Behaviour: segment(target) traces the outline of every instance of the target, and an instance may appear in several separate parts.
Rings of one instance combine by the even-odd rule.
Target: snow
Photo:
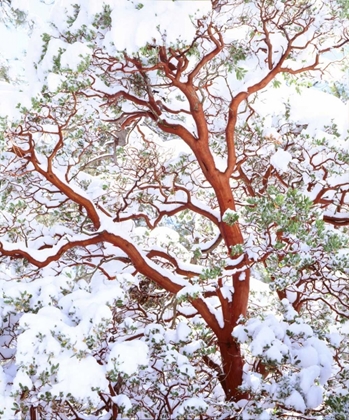
[[[163,226],[161,227],[157,227],[152,230],[149,235],[150,237],[155,239],[157,244],[160,245],[167,245],[171,243],[172,242],[176,243],[179,242],[179,233],[174,230],[170,228]]]
[[[239,217],[239,215],[236,211],[231,209],[227,209],[224,213],[222,217],[222,221],[230,225],[231,225],[237,221]]]
[[[325,342],[317,338],[310,326],[303,322],[297,313],[290,318],[288,311],[289,304],[285,298],[282,303],[286,310],[283,314],[284,319],[271,314],[267,315],[263,314],[257,318],[252,318],[236,326],[233,332],[233,336],[241,344],[248,344],[249,351],[255,360],[260,360],[267,364],[279,364],[284,367],[288,364],[291,369],[279,378],[280,383],[274,382],[271,386],[267,385],[268,392],[275,395],[279,385],[281,394],[286,394],[282,402],[288,407],[303,412],[308,408],[317,408],[323,402],[323,387],[330,378],[333,360],[330,349]],[[254,372],[247,367],[243,385],[256,392],[266,386],[261,379],[260,375]]]
[[[91,59],[92,51],[87,45],[80,42],[75,42],[75,43],[67,45],[65,50],[61,56],[60,62],[62,68],[68,68],[76,72],[83,61],[87,60],[88,61]]]
[[[62,52],[66,50],[68,48],[69,44],[60,39],[55,38],[51,38],[48,44],[46,52],[41,62],[40,63],[40,68],[39,68],[42,75],[44,75],[48,72],[53,70],[54,64],[54,60],[55,58],[60,56]]]
[[[297,292],[290,290],[286,290],[286,295],[287,299],[290,303],[294,303],[296,300],[298,295]]]
[[[2,366],[0,366],[0,395],[4,395],[5,393],[5,389],[7,385],[7,378],[3,370]]]
[[[338,130],[341,135],[345,135],[345,134],[349,127],[348,114],[348,107],[338,98],[333,95],[326,93],[314,88],[310,88],[308,89],[303,89],[300,95],[294,95],[290,102],[291,118],[301,124],[308,124],[307,132],[312,133],[322,126],[331,126],[334,122],[337,126]],[[324,108],[323,104],[327,104]]]
[[[176,340],[177,342],[181,341],[185,342],[189,341],[189,337],[191,333],[191,330],[185,322],[181,322],[177,325],[176,330]]]
[[[288,326],[288,328],[289,332],[294,335],[298,335],[307,337],[311,337],[313,334],[312,328],[307,324],[303,323],[298,323],[296,322]]]
[[[272,346],[265,352],[266,357],[271,361],[275,361],[281,364],[284,354],[287,354],[287,347],[280,342],[281,341],[276,340]]]
[[[316,337],[312,337],[309,341],[311,345],[315,348],[318,354],[319,366],[321,367],[319,381],[320,385],[325,385],[331,376],[332,374],[332,369],[333,359],[332,354],[329,348],[324,341],[321,340]]]
[[[311,364],[311,366],[301,370],[300,375],[301,380],[300,381],[300,386],[303,393],[306,394],[308,393],[310,389],[313,385],[315,380],[319,377],[320,373],[320,367],[316,364]]]
[[[233,286],[223,285],[220,289],[222,296],[230,302],[234,301],[233,300],[234,291],[234,287]],[[240,281],[240,276],[239,279]]]
[[[316,349],[309,345],[306,346],[301,348],[297,350],[295,350],[295,358],[297,362],[299,361],[300,366],[306,368],[310,366],[317,365],[319,362],[318,354],[316,350]]]
[[[266,120],[263,125],[267,127],[267,131],[263,134],[267,137],[269,133],[275,133],[272,127],[274,126],[273,121],[277,121],[277,118],[286,113],[286,103],[290,113],[289,120],[300,125],[306,125],[307,127],[304,133],[314,136],[320,134],[324,127],[336,124],[340,134],[344,137],[349,128],[348,113],[348,107],[338,98],[331,94],[323,92],[315,88],[302,89],[301,93],[297,93],[293,88],[283,85],[277,89],[272,89],[259,93],[253,106],[260,116],[266,118]],[[279,139],[279,133],[275,136]],[[270,120],[270,124],[266,123]],[[325,107],[322,105],[326,103]]]
[[[306,395],[306,404],[308,409],[314,409],[321,405],[323,401],[323,390],[320,386],[314,385],[309,389],[309,390]]]
[[[243,281],[246,280],[246,272],[242,272],[239,276],[239,281]]]
[[[215,316],[217,322],[220,327],[220,328],[224,328],[225,323],[223,318],[223,314],[219,306],[220,306],[218,303],[218,298],[214,297],[212,298],[206,298],[205,301],[206,304],[208,309],[211,313],[211,314]],[[215,304],[216,302],[216,306]]]
[[[198,278],[204,267],[191,263],[194,250],[206,250],[217,242],[220,212],[211,188],[197,168],[196,158],[187,143],[169,136],[164,140],[154,132],[159,129],[155,121],[151,130],[144,120],[129,140],[121,160],[95,169],[102,176],[71,169],[66,165],[83,165],[85,156],[73,154],[79,152],[69,134],[54,164],[54,172],[64,185],[91,203],[102,224],[97,233],[90,228],[88,218],[79,225],[79,216],[68,221],[62,216],[51,220],[53,213],[44,214],[47,206],[71,206],[62,193],[51,199],[37,191],[24,211],[1,209],[2,229],[13,226],[13,232],[1,234],[1,249],[27,252],[41,264],[69,242],[85,240],[108,231],[112,240],[88,248],[78,247],[41,270],[6,257],[1,267],[0,298],[2,354],[14,358],[0,364],[0,410],[5,407],[4,417],[9,419],[16,391],[21,398],[22,386],[28,387],[30,394],[24,405],[40,401],[40,389],[62,399],[70,393],[83,410],[91,403],[100,409],[100,391],[125,412],[139,405],[140,398],[146,407],[159,389],[174,409],[173,417],[198,417],[201,412],[212,418],[248,417],[249,402],[221,404],[223,391],[218,385],[211,389],[212,371],[207,377],[200,368],[211,332],[198,312],[190,304],[197,297],[215,317],[219,326],[224,327],[221,303],[217,297],[203,298],[205,292],[217,291],[216,279],[208,280],[208,286]],[[30,96],[39,92],[40,85],[46,84],[49,92],[36,98],[45,101],[51,98],[53,106],[42,111],[42,124],[27,115],[38,151],[37,160],[47,169],[47,149],[56,141],[58,127],[51,120],[53,114],[59,121],[60,85],[71,79],[78,83],[98,71],[95,83],[86,93],[93,94],[93,88],[101,90],[95,99],[76,95],[78,113],[74,116],[85,122],[90,117],[81,150],[90,142],[92,153],[100,151],[94,144],[95,126],[110,117],[108,106],[102,106],[104,92],[113,95],[121,89],[132,92],[128,77],[135,69],[130,62],[124,65],[122,51],[131,56],[147,44],[152,52],[153,43],[174,47],[190,45],[195,36],[206,30],[207,21],[198,23],[197,18],[211,11],[212,1],[167,1],[75,0],[80,9],[75,22],[66,20],[75,14],[69,0],[56,0],[51,17],[53,24],[40,23],[39,1],[13,0],[12,5],[27,10],[37,23],[27,56],[28,90],[0,82],[0,116],[7,117],[10,123],[21,117],[17,104],[31,108]],[[303,312],[297,313],[292,305],[306,288],[290,285],[281,304],[269,285],[252,277],[249,311],[232,333],[245,355],[244,386],[258,395],[250,403],[259,413],[249,418],[270,419],[277,403],[280,410],[303,412],[319,407],[335,382],[336,366],[335,354],[340,355],[347,340],[348,324],[336,325],[334,317],[321,317],[314,322]],[[322,188],[332,188],[322,200],[321,214],[333,214],[335,206],[326,208],[326,200],[339,200],[340,194],[349,188],[345,163],[341,168],[331,164],[347,147],[344,136],[348,127],[348,108],[340,99],[314,88],[295,90],[291,78],[284,82],[279,89],[270,88],[249,97],[249,127],[254,134],[244,150],[248,155],[241,167],[250,176],[249,161],[256,161],[255,171],[262,173],[271,165],[275,168],[264,178],[283,186],[294,185],[310,198],[315,198]],[[248,48],[248,57],[238,65],[249,72],[239,81],[234,71],[213,68],[205,75],[211,79],[220,71],[220,76],[212,82],[210,93],[229,101],[242,90],[246,91],[268,73],[263,49],[263,35],[258,30],[259,11],[255,3],[228,4],[218,26],[223,28],[226,45],[218,63],[235,43]],[[245,222],[242,211],[246,193],[234,182],[237,210],[228,209],[221,219],[228,224],[235,224],[239,215],[252,268],[257,270],[265,252],[275,256],[272,247],[277,237],[269,225],[270,238],[253,236],[254,225]],[[164,306],[155,308],[131,297],[145,279],[129,261],[126,254],[131,246],[137,250],[137,267],[156,271],[177,293],[177,302],[161,291],[157,296]],[[26,167],[27,173],[19,181],[13,174],[22,164],[7,152],[2,155],[10,163],[2,178],[11,204],[18,205],[19,198],[36,190],[50,191],[51,185],[34,176],[34,165]],[[156,94],[167,106],[180,111],[176,116],[163,111],[164,121],[184,124],[194,138],[198,133],[192,117],[185,115],[189,100],[179,98],[177,89],[169,90],[157,71],[151,71],[148,78],[160,90]],[[227,258],[222,241],[212,253],[203,253],[201,264],[223,261],[233,269],[224,271],[224,276],[238,273],[240,281],[246,281],[246,267],[235,268],[245,257]],[[111,7],[111,27],[101,28],[93,42],[75,33],[84,25],[87,34],[93,29],[94,13],[102,13],[104,3]],[[193,206],[215,222],[188,219],[188,224],[177,215],[169,216],[164,223],[156,220],[158,213],[175,212],[187,204],[189,196]],[[289,252],[321,259],[322,255],[307,239],[290,236]],[[134,170],[132,156],[140,166],[139,149],[142,135],[151,149],[148,178]],[[212,134],[225,130],[224,106],[210,110],[207,98],[201,95],[212,121]],[[190,278],[177,274],[171,264],[146,257],[149,250],[167,253],[181,269],[190,272]],[[273,66],[286,47],[287,40],[275,27],[269,36],[276,46],[273,52]],[[123,375],[123,394],[110,396],[109,378]],[[219,154],[212,150],[217,175],[226,168],[223,146]],[[223,276],[222,296],[232,303],[234,289]],[[291,66],[306,65],[310,58],[308,52],[285,64]],[[150,194],[152,210],[138,202],[139,191]],[[121,105],[124,112],[137,112],[142,108],[123,100]],[[277,268],[284,278],[292,278],[297,267]],[[266,378],[253,369],[261,362],[271,368]],[[103,59],[112,70],[111,85],[100,67]],[[239,128],[243,132],[247,116],[242,107],[238,110]],[[334,150],[311,145],[312,138],[327,141]],[[195,53],[188,60],[181,82],[197,61]],[[197,43],[200,54],[211,49],[206,38]],[[46,50],[42,51],[42,30],[51,37]],[[117,223],[114,218],[119,205],[127,207],[117,215],[128,220]],[[288,128],[300,127],[301,136],[285,134]],[[190,174],[174,169],[181,158]],[[152,64],[144,49],[140,56],[144,66]],[[303,45],[314,31],[298,38],[295,45]],[[122,251],[112,244],[119,237],[126,244]],[[329,171],[311,171],[315,165],[328,167]],[[219,352],[209,354],[213,361],[220,363]],[[286,7],[284,2],[276,2],[278,14]],[[81,71],[90,64],[90,71],[76,76],[71,73]],[[331,132],[332,123],[336,125],[341,139]],[[349,214],[344,207],[336,216],[345,217]],[[258,115],[261,123],[257,130],[253,124]],[[335,266],[339,252],[328,261]],[[330,40],[319,38],[322,49]],[[174,394],[166,394],[169,384],[173,385]],[[107,50],[112,57],[100,58]],[[168,196],[169,188],[180,187]],[[143,211],[149,219],[138,217]],[[173,16],[181,25],[173,25]],[[297,168],[300,177],[293,180]],[[198,93],[203,90],[198,79]],[[165,189],[159,192],[158,181]],[[212,140],[220,142],[218,133]],[[54,247],[40,250],[46,244]],[[43,385],[43,377],[51,378]]]
[[[93,356],[88,356],[80,360],[75,357],[64,359],[60,362],[57,377],[57,383],[53,384],[51,390],[52,394],[58,396],[62,393],[65,397],[69,393],[79,400],[83,401],[88,397],[95,405],[100,399],[98,389],[102,392],[108,392],[108,381],[106,378],[103,366],[99,365]]]
[[[193,355],[196,351],[201,349],[205,347],[206,346],[203,340],[195,340],[197,341],[192,341],[184,346],[183,345],[182,350],[183,354],[188,355]]]
[[[330,326],[330,333],[327,334],[327,337],[329,341],[335,348],[339,348],[342,341],[344,337],[341,335],[335,326]]]
[[[124,411],[125,412],[129,411],[132,407],[132,404],[130,400],[127,396],[123,394],[119,394],[119,395],[111,397],[112,401],[119,407],[123,407]]]
[[[121,372],[130,376],[136,373],[140,365],[148,365],[148,348],[147,344],[142,341],[138,340],[132,340],[134,341],[116,343],[112,345],[110,353],[108,359],[107,370],[115,370]]]
[[[89,236],[85,235],[78,235],[73,238],[65,238],[58,241],[56,245],[50,248],[38,250],[27,247],[24,243],[20,243],[14,244],[11,242],[3,240],[1,243],[2,249],[9,251],[18,250],[30,254],[33,260],[43,262],[47,260],[51,257],[57,254],[59,251],[69,240],[74,241],[80,241],[85,239]]]
[[[112,317],[110,308],[104,304],[121,298],[123,293],[116,283],[99,284],[93,296],[85,290],[76,290],[71,296],[62,294],[62,289],[70,289],[68,277],[63,276],[50,278],[40,279],[30,283],[19,283],[16,288],[14,283],[8,282],[0,283],[7,298],[19,299],[25,296],[30,297],[33,306],[38,305],[45,305],[35,313],[24,313],[20,319],[19,324],[20,328],[17,343],[16,362],[19,368],[15,375],[13,389],[20,389],[20,384],[27,387],[31,390],[35,381],[35,377],[30,377],[26,370],[27,366],[36,366],[38,377],[57,365],[57,371],[53,382],[50,387],[50,392],[55,395],[71,393],[78,400],[84,401],[87,397],[96,405],[99,400],[98,390],[108,393],[108,384],[105,367],[97,363],[96,359],[90,354],[86,342],[86,338],[97,338],[98,330],[105,327]],[[4,376],[0,374],[0,388],[4,386],[2,382]],[[88,287],[87,282],[80,282],[80,287]],[[52,305],[56,300],[60,301],[58,307]],[[139,348],[143,348],[142,343]]]
[[[30,96],[25,92],[21,91],[17,88],[5,82],[0,82],[0,117],[8,118],[10,122],[11,121],[16,121],[21,119],[21,114],[19,106],[31,109],[31,103]]]
[[[185,415],[192,410],[199,411],[197,412],[204,413],[208,408],[208,404],[200,398],[198,397],[193,397],[188,399],[179,406],[176,410],[174,414],[174,418],[175,418],[181,415]]]
[[[294,408],[298,411],[299,411],[303,413],[306,409],[306,405],[303,398],[300,393],[296,390],[293,390],[289,397],[286,398],[285,402],[286,406],[288,406]]]
[[[287,151],[280,149],[278,149],[271,157],[270,159],[270,163],[274,166],[274,168],[281,172],[285,172],[288,170],[288,166],[292,159],[292,155]]]
[[[32,381],[27,373],[21,369],[17,372],[17,373],[16,377],[13,383],[13,387],[14,391],[19,391],[24,388],[27,387],[25,388],[31,389],[32,387]]]
[[[273,331],[269,327],[263,326],[258,332],[255,337],[255,339],[251,346],[252,355],[257,356],[263,353],[263,347],[270,346],[273,341],[275,340],[275,336]]]
[[[161,44],[165,41],[167,45],[174,43],[179,39],[185,42],[192,39],[195,35],[195,28],[189,16],[191,15],[198,17],[203,15],[211,10],[211,3],[206,1],[184,2],[162,2],[151,0],[146,0],[142,1],[142,6],[136,12],[134,3],[123,0],[119,0],[113,4],[117,5],[111,14],[112,22],[112,29],[107,34],[105,38],[104,44],[107,49],[111,48],[109,43],[113,43],[116,49],[120,51],[126,49],[129,53],[134,52],[148,43],[152,44],[155,40],[156,44]],[[173,16],[176,16],[176,21],[182,23],[179,25],[171,25]],[[165,34],[162,38],[161,32]]]
[[[203,291],[202,286],[198,285],[190,285],[183,287],[177,294],[177,299],[180,300],[186,297],[195,297],[193,298],[200,296],[202,291]]]
[[[0,395],[0,406],[3,413],[3,418],[12,419],[16,420],[21,418],[20,413],[14,414],[13,407],[14,407],[15,399],[16,398],[4,395]]]
[[[49,8],[48,7],[44,7],[42,6],[47,4],[45,3],[44,3],[40,0],[32,0],[29,5],[29,3],[25,0],[11,0],[11,4],[14,9],[19,9],[27,13],[30,13],[30,16],[35,15],[42,18],[45,14],[49,12]]]

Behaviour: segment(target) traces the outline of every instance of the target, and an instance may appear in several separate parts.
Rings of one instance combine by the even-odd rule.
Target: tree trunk
[[[221,357],[223,374],[221,382],[223,388],[226,395],[226,400],[237,400],[247,397],[237,388],[242,384],[243,374],[243,369],[244,361],[241,353],[240,346],[233,337],[232,333],[241,315],[246,317],[249,292],[249,286],[250,274],[249,269],[244,271],[245,279],[240,281],[240,272],[232,276],[234,291],[232,302],[225,299],[222,302],[222,310],[224,322],[224,326],[221,330],[221,332],[217,334],[218,344],[221,353]]]
[[[225,340],[219,339],[218,343],[221,355],[223,372],[223,377],[221,381],[222,386],[226,396],[226,400],[231,401],[237,401],[245,397],[245,395],[239,391],[238,387],[242,384],[243,366],[243,360],[240,349],[240,345],[236,343],[230,333],[230,338],[228,335]]]
[[[221,357],[223,374],[221,382],[223,388],[226,395],[226,399],[236,401],[247,397],[247,394],[241,392],[238,388],[242,383],[243,377],[243,369],[244,361],[241,352],[240,346],[232,336],[233,330],[236,326],[241,316],[247,316],[248,301],[250,288],[250,273],[248,257],[245,255],[242,261],[231,269],[240,269],[237,273],[232,276],[232,284],[234,291],[231,301],[221,298],[224,325],[221,333],[217,334],[218,344],[221,353]],[[239,244],[243,244],[243,238],[238,222],[231,227],[222,221],[221,229],[229,254],[232,246]]]
[[[219,379],[226,395],[228,401],[237,401],[247,396],[237,388],[242,384],[243,376],[243,369],[244,361],[241,353],[240,346],[235,340],[232,335],[233,330],[237,324],[240,316],[246,316],[247,312],[250,284],[250,274],[248,256],[244,254],[244,258],[237,265],[226,267],[233,270],[237,268],[238,272],[232,276],[232,284],[234,291],[231,302],[220,295],[224,325],[222,329],[216,333],[219,348],[221,353],[222,371],[222,375],[219,375]],[[235,201],[229,182],[229,176],[220,172],[213,166],[205,165],[201,164],[203,172],[213,188],[219,205],[221,216],[221,221],[219,226],[227,251],[228,256],[231,257],[231,247],[245,242],[238,222],[230,225],[222,221],[225,210],[236,210]],[[200,162],[200,156],[205,156],[204,151],[200,150],[197,154]],[[219,288],[223,285],[218,284]]]

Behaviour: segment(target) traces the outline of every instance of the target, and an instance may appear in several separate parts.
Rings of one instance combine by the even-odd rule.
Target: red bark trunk
[[[224,376],[221,382],[227,400],[238,400],[247,397],[239,389],[243,379],[243,369],[244,361],[241,352],[240,346],[235,340],[232,335],[233,330],[237,324],[240,316],[246,316],[248,303],[249,293],[250,271],[247,256],[238,265],[230,268],[242,269],[232,276],[232,284],[234,291],[231,302],[226,299],[221,299],[222,305],[222,310],[224,322],[224,326],[220,333],[217,334],[218,344],[221,354],[222,367]],[[237,222],[231,226],[222,221],[220,229],[226,245],[228,254],[230,256],[232,246],[244,243],[240,227]],[[222,216],[227,209],[231,209],[235,210],[235,201],[228,183],[222,180],[220,188],[215,188]],[[241,274],[245,276],[241,280]]]
[[[245,277],[244,281],[239,279],[241,273],[237,273],[233,278],[234,292],[232,302],[225,300],[222,303],[222,309],[224,322],[224,326],[217,335],[219,349],[221,353],[221,357],[223,374],[221,382],[223,388],[226,395],[226,400],[238,400],[242,398],[246,398],[246,394],[242,393],[239,389],[243,379],[243,369],[244,361],[241,352],[240,346],[232,336],[234,327],[236,326],[241,315],[246,317],[249,292],[249,270],[244,271]]]
[[[224,375],[222,381],[221,379],[221,384],[225,393],[227,401],[231,400],[236,401],[246,396],[241,392],[240,393],[239,387],[242,383],[243,367],[243,359],[241,355],[240,347],[234,340],[231,336],[224,341],[219,340],[218,343],[221,355],[223,372]]]

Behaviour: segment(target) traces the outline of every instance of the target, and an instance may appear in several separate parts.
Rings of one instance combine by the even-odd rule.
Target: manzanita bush
[[[349,366],[348,362],[349,272],[349,172],[348,109],[339,96],[341,88],[345,99],[346,46],[349,41],[347,10],[342,1],[302,0],[124,1],[63,0],[55,2],[49,22],[37,24],[31,35],[26,67],[27,87],[3,87],[0,151],[0,290],[1,329],[0,411],[2,419],[167,419],[171,418],[232,419],[346,419],[349,413]]]

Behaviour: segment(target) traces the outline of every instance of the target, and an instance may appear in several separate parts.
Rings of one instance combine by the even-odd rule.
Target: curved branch
[[[349,226],[349,213],[337,213],[337,214],[332,216],[328,215],[324,215],[323,218],[324,222],[331,224],[335,226]]]
[[[58,261],[65,252],[77,247],[86,247],[100,243],[106,242],[111,244],[123,251],[130,259],[136,270],[145,276],[151,279],[164,289],[171,293],[176,294],[185,286],[188,285],[188,282],[156,264],[139,250],[131,241],[115,234],[103,230],[90,237],[79,240],[79,239],[67,242],[60,246],[56,245],[50,249],[52,255],[48,255],[48,249],[40,251],[36,250],[32,255],[26,247],[20,248],[15,248],[12,244],[6,243],[7,247],[0,241],[0,254],[17,259],[21,258],[26,260],[30,263],[37,267],[42,268],[54,261]],[[220,327],[216,318],[210,311],[203,299],[197,298],[191,301],[192,305],[203,317],[209,326],[216,333],[220,332]],[[171,260],[171,255],[166,258]],[[44,258],[37,258],[40,256]]]
[[[46,172],[39,163],[36,157],[34,150],[24,150],[17,146],[14,146],[10,151],[20,158],[24,159],[31,162],[37,172],[53,185],[62,193],[64,194],[75,203],[83,207],[86,211],[88,216],[94,225],[95,229],[99,229],[100,225],[100,219],[96,208],[92,202],[87,198],[80,194],[76,192],[77,187],[72,188],[71,186],[60,179],[52,170],[52,168],[48,168]],[[30,133],[28,137],[31,137]]]
[[[164,259],[171,263],[175,268],[176,273],[177,273],[186,277],[191,278],[196,277],[200,274],[201,270],[197,271],[191,271],[180,267],[180,263],[178,261],[174,256],[170,255],[166,252],[161,250],[153,249],[147,253],[147,257],[151,259],[154,257],[159,257]]]
[[[57,261],[61,258],[63,254],[72,249],[78,247],[85,247],[97,244],[101,242],[100,234],[96,234],[95,236],[77,240],[70,241],[65,243],[61,245],[56,245],[50,248],[46,248],[41,250],[32,250],[36,252],[32,254],[28,248],[24,247],[21,249],[20,247],[16,248],[10,243],[6,243],[7,247],[4,246],[4,242],[0,242],[0,255],[9,257],[17,259],[25,259],[31,264],[39,268],[45,267],[52,262]]]
[[[203,67],[216,56],[221,52],[224,46],[224,43],[222,35],[219,31],[218,34],[218,40],[215,38],[212,32],[212,25],[210,25],[207,30],[209,35],[210,40],[215,44],[216,48],[204,56],[196,66],[190,73],[188,77],[188,84],[192,86],[194,79]]]
[[[161,268],[140,252],[134,244],[121,237],[106,231],[102,231],[100,235],[103,240],[110,243],[119,248],[128,255],[137,271],[150,278],[159,285],[159,286],[172,293],[177,294],[187,282],[177,277],[167,270]],[[192,299],[191,303],[196,310],[201,314],[209,326],[217,334],[220,330],[220,326],[215,316],[210,311],[205,302],[201,298]]]

